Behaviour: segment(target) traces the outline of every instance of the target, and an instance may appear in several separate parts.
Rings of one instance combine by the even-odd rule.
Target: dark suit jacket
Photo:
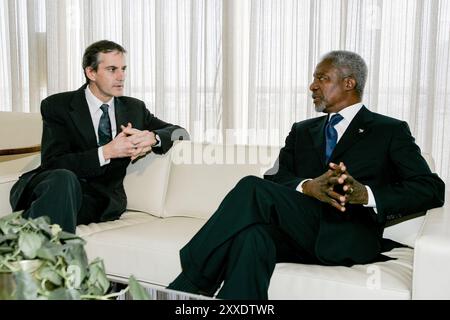
[[[316,255],[325,264],[345,264],[351,260],[364,262],[371,261],[381,250],[381,237],[386,222],[443,205],[445,185],[437,175],[431,172],[412,136],[406,122],[371,112],[363,106],[351,123],[338,143],[329,161],[336,163],[345,162],[348,171],[355,179],[371,188],[376,201],[377,213],[371,208],[367,208],[361,205],[349,205],[346,213],[341,213],[329,205],[321,204],[324,208],[316,244]],[[267,179],[295,189],[302,180],[309,178],[315,178],[323,174],[328,168],[325,162],[325,144],[324,129],[327,119],[327,115],[294,124],[281,151],[276,166],[264,175]]]
[[[130,158],[124,158],[112,159],[110,163],[104,166],[100,166],[98,155],[98,147],[95,131],[84,92],[86,85],[75,91],[62,93],[50,96],[41,102],[41,111],[43,122],[42,149],[41,155],[42,159],[40,167],[21,176],[19,180],[12,189],[10,199],[12,207],[15,211],[23,191],[34,175],[45,170],[58,169],[66,169],[71,171],[92,189],[97,191],[100,197],[107,199],[107,205],[101,216],[100,221],[114,220],[126,209],[126,197],[123,186],[123,181]],[[129,121],[136,129],[154,131],[161,138],[161,147],[151,149],[156,153],[165,153],[172,145],[175,139],[188,139],[187,131],[178,126],[169,124],[157,118],[147,110],[144,102],[134,98],[122,96],[114,99],[117,130],[119,134],[121,125],[126,126]]]

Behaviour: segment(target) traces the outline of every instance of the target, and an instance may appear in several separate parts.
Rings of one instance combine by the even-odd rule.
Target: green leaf
[[[0,225],[4,224],[2,223],[8,224],[17,219],[21,217],[23,212],[24,211],[18,211],[7,215],[0,218]]]
[[[0,254],[3,254],[1,255],[12,252],[15,250],[13,248],[6,246],[0,246]]]
[[[107,278],[105,273],[103,261],[97,258],[89,265],[89,274],[88,283],[91,288],[89,288],[90,291],[93,290],[92,294],[99,295],[107,294],[106,293],[110,286],[109,280]]]
[[[38,298],[38,286],[36,282],[29,272],[19,271],[14,273],[16,284],[16,291],[15,295],[18,300],[34,300]]]
[[[136,280],[134,276],[129,277],[129,291],[134,301],[135,300],[150,300],[150,297],[148,293],[140,283]]]
[[[68,287],[71,288],[79,289],[84,278],[85,273],[83,272],[81,267],[77,264],[72,264],[67,267],[66,275],[67,273],[67,278],[66,282]]]
[[[51,219],[47,216],[42,216],[35,219],[34,218],[34,223],[38,230],[44,231],[45,232],[47,236],[52,237],[52,232],[50,224],[49,226],[50,220]]]
[[[63,248],[65,252],[64,257],[66,260],[68,264],[73,264],[75,260],[77,264],[84,269],[88,269],[88,259],[86,253],[82,244],[76,243],[67,243],[61,248]]]
[[[57,286],[61,286],[63,283],[62,278],[55,270],[48,266],[41,268],[38,272],[37,277],[41,279],[45,279],[49,281],[54,285]]]
[[[80,243],[84,244],[87,242],[78,236],[72,233],[69,233],[65,231],[61,231],[59,234],[59,239],[64,241],[65,242],[69,242],[67,241],[72,240],[76,243]]]
[[[41,246],[43,241],[43,237],[42,236],[35,233],[27,232],[25,232],[20,234],[19,239],[19,247],[26,257],[30,259],[34,259],[36,256],[37,251]]]
[[[0,235],[0,243],[14,240],[18,239],[18,235],[16,234],[7,234],[5,235]]]
[[[57,259],[57,256],[62,256],[63,254],[63,249],[61,245],[49,242],[46,242],[37,250],[36,255],[38,258],[50,261],[54,263],[56,263]]]
[[[17,234],[21,232],[22,228],[22,226],[18,225],[11,225],[9,230],[9,234]]]
[[[22,213],[22,211],[20,212],[18,212],[10,214],[1,218],[0,219],[0,231],[4,234],[14,233],[15,232],[11,232],[11,229],[14,224],[14,221],[20,218]]]

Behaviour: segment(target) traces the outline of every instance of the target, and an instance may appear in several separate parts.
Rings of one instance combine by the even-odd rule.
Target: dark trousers
[[[199,289],[197,293],[213,295],[223,281],[223,285],[216,297],[225,299],[267,299],[267,290],[276,262],[290,262],[317,263],[314,250],[322,208],[321,203],[294,190],[260,178],[250,176],[242,179],[224,199],[218,209],[202,228],[180,252],[183,277]],[[175,280],[168,288],[182,291]]]
[[[73,172],[63,169],[56,169],[41,172],[35,175],[27,185],[22,195],[16,210],[24,210],[23,216],[27,218],[36,218],[42,216],[48,216],[52,224],[59,224],[64,231],[74,233],[78,224],[85,224],[99,221],[99,213],[103,211],[104,202],[84,181],[80,181]]]

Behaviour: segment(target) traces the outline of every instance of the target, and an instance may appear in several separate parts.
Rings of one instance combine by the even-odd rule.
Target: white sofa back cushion
[[[155,216],[161,217],[163,213],[163,208],[168,179],[170,167],[170,156],[166,155],[157,155],[152,153],[134,163],[130,163],[127,169],[127,173],[124,179],[124,187],[127,197],[127,209],[145,212]]]
[[[163,217],[178,216],[184,216],[208,219],[216,210],[223,199],[242,177],[249,175],[261,176],[275,161],[279,153],[279,148],[238,146],[211,145],[188,142],[183,142],[176,145],[171,152],[172,161],[164,208]],[[384,237],[403,243],[412,247],[423,222],[423,216],[385,228]],[[434,165],[433,160],[429,154],[423,154],[432,171],[434,171]]]
[[[279,148],[248,146],[202,144],[198,143],[183,142],[176,145],[172,151],[172,161],[164,209],[164,217],[179,216],[184,216],[208,219],[212,215],[228,192],[232,189],[241,178],[249,175],[262,176],[265,171],[272,166],[279,153]]]

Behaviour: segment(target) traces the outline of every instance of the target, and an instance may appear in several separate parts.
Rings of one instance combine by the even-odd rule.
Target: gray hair
[[[368,71],[367,66],[363,58],[359,55],[353,52],[349,51],[339,50],[341,51],[332,51],[326,54],[321,58],[321,62],[326,61],[330,61],[330,63],[342,73],[342,77],[351,77],[355,79],[356,83],[355,90],[361,99],[364,89]]]

